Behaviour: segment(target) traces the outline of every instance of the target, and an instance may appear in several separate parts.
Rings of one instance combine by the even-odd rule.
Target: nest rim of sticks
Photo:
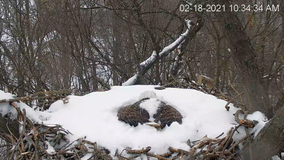
[[[58,159],[62,158],[69,159],[79,159],[90,154],[89,159],[112,159],[116,157],[121,160],[133,159],[139,157],[145,156],[149,158],[158,159],[176,159],[186,157],[190,159],[200,159],[198,158],[207,159],[240,159],[237,157],[239,152],[238,145],[241,143],[245,143],[252,138],[253,135],[248,133],[248,128],[254,128],[257,122],[246,119],[248,113],[239,110],[234,114],[237,125],[229,130],[226,136],[220,138],[224,133],[215,138],[209,138],[205,136],[200,140],[192,142],[188,141],[187,143],[190,147],[190,150],[185,150],[177,148],[169,147],[167,152],[162,154],[158,154],[151,152],[151,147],[148,146],[139,150],[134,150],[130,148],[126,148],[121,151],[116,150],[116,152],[111,155],[109,150],[99,145],[95,142],[88,141],[86,137],[80,138],[72,142],[68,140],[67,135],[71,133],[59,125],[49,126],[34,123],[26,117],[26,110],[21,111],[17,106],[15,102],[26,100],[25,101],[55,97],[63,100],[62,95],[66,96],[70,91],[53,91],[51,92],[43,92],[25,97],[20,97],[8,100],[1,100],[0,103],[8,103],[15,108],[18,113],[18,120],[20,131],[19,138],[15,137],[10,131],[10,135],[2,135],[3,138],[9,139],[12,147],[7,153],[7,157],[19,159]],[[242,139],[238,141],[233,141],[232,137],[235,132],[238,132],[238,127],[245,127],[247,135]],[[200,90],[208,94],[213,94],[200,86],[198,90]],[[50,145],[56,150],[52,153],[47,151]],[[225,107],[228,111],[229,109],[228,104],[234,100],[232,98]],[[217,93],[222,96],[223,94],[215,91],[212,93]],[[244,115],[244,119],[240,119],[240,115]],[[190,87],[194,89],[198,88],[198,86]]]
[[[239,124],[230,129],[226,136],[220,138],[224,133],[215,138],[209,138],[205,136],[200,140],[192,142],[188,141],[187,143],[190,147],[190,150],[185,150],[177,148],[169,147],[167,152],[163,154],[158,154],[151,152],[151,147],[148,146],[139,150],[135,150],[127,148],[121,151],[117,151],[111,155],[110,151],[108,149],[101,146],[95,142],[88,141],[86,137],[80,138],[72,142],[68,141],[67,135],[71,133],[60,126],[61,125],[48,126],[41,124],[35,124],[26,117],[26,112],[23,108],[22,112],[13,101],[11,104],[18,112],[18,119],[20,131],[20,135],[18,138],[12,135],[6,135],[6,138],[10,138],[11,147],[7,154],[7,157],[19,159],[58,159],[63,158],[68,159],[72,158],[75,159],[80,159],[85,156],[89,155],[89,159],[112,159],[116,157],[120,160],[134,159],[135,158],[145,156],[154,159],[179,159],[185,157],[189,159],[216,159],[220,158],[225,159],[240,159],[238,156],[239,151],[238,146],[241,143],[245,143],[254,135],[247,133],[245,137],[238,141],[233,141],[233,134],[238,131],[238,127],[253,128],[256,123],[247,119],[245,114],[242,110],[238,110],[235,114],[235,121]],[[54,148],[54,152],[52,153],[48,150],[50,145]],[[244,115],[244,119],[240,119],[240,115]]]

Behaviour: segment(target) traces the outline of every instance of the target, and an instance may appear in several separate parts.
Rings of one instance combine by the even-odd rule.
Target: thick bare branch
[[[186,25],[188,29],[182,34],[172,43],[169,45],[163,48],[161,52],[157,54],[155,50],[153,51],[151,56],[147,59],[141,63],[140,63],[139,67],[139,71],[132,77],[126,81],[123,85],[132,85],[139,84],[140,82],[140,77],[144,75],[158,60],[163,58],[167,56],[169,53],[175,49],[180,45],[185,42],[185,40],[192,34],[190,34],[195,26],[199,27],[200,24],[195,25],[192,21],[188,20],[186,21]]]

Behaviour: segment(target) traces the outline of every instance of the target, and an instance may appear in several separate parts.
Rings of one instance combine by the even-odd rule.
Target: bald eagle
[[[132,126],[136,127],[139,123],[142,124],[149,122],[150,122],[150,116],[149,112],[145,109],[140,107],[140,104],[145,101],[149,100],[151,98],[144,98],[131,105],[120,108],[117,115],[119,120],[129,124],[131,126]],[[163,129],[166,125],[169,126],[174,122],[178,122],[180,125],[182,122],[182,118],[183,118],[179,111],[170,105],[169,105],[164,102],[160,101],[160,103],[156,112],[153,116],[154,120],[154,122],[159,124],[161,129]]]

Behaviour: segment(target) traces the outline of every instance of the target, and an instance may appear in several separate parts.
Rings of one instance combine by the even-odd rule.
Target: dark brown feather
[[[179,111],[178,111],[173,107],[164,103],[165,102],[161,102],[161,103],[158,109],[156,114],[153,116],[155,120],[153,120],[157,123],[159,123],[160,121],[161,127],[162,128],[163,128],[167,125],[169,126],[174,122],[176,121],[177,122],[180,124],[182,123],[182,118],[183,118]]]
[[[150,117],[148,112],[144,109],[140,107],[140,103],[150,98],[145,98],[137,102],[132,105],[127,106],[120,109],[119,110],[117,116],[118,116],[118,120],[125,122],[131,125],[136,127],[139,123],[142,124],[148,122]]]

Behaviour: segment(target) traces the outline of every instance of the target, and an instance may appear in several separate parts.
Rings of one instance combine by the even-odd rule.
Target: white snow
[[[52,147],[48,141],[45,141],[45,142],[47,146],[47,151],[46,149],[47,153],[52,154],[56,153],[55,149]]]
[[[167,46],[163,48],[163,49],[159,54],[160,57],[163,57],[164,54],[167,54],[168,51],[172,49],[176,46],[177,46],[183,42],[185,38],[189,33],[191,27],[190,22],[191,22],[190,20],[186,20],[186,24],[188,28],[184,33],[179,36],[179,38],[177,38],[174,42]]]
[[[92,155],[90,152],[89,154],[86,154],[83,158],[82,156],[81,160],[89,160],[90,157],[91,159]]]
[[[11,115],[11,118],[14,119],[17,117],[17,113],[15,109],[12,107],[8,107],[9,104],[7,103],[0,103],[0,114],[3,116],[7,114]],[[8,93],[6,93],[0,90],[0,94],[1,100],[7,99],[5,100],[13,98],[13,95]]]
[[[163,55],[168,53],[169,51],[170,50],[179,45],[183,42],[186,36],[188,35],[191,28],[191,23],[190,25],[191,21],[190,20],[186,20],[186,22],[187,30],[177,38],[174,42],[163,48],[163,50],[159,53],[159,57],[163,57]]]
[[[250,120],[259,120],[257,124],[252,130],[253,131],[250,131],[255,133],[254,135],[255,137],[264,126],[265,126],[266,122],[268,122],[268,120],[261,112],[257,111],[255,112],[254,113],[247,116],[247,119]]]
[[[157,54],[155,50],[154,50],[149,58],[144,61],[140,63],[140,66],[144,66],[143,67],[147,65],[148,65],[148,64],[153,62],[157,56]]]
[[[238,109],[230,105],[230,112],[225,109],[227,102],[210,95],[191,89],[181,89],[167,88],[163,90],[155,90],[153,86],[117,86],[108,91],[102,92],[95,92],[82,96],[69,96],[69,103],[65,104],[61,101],[54,102],[49,110],[45,112],[34,111],[26,108],[28,116],[37,121],[43,120],[43,123],[47,125],[60,124],[73,134],[68,136],[71,142],[79,138],[86,137],[87,140],[95,142],[111,151],[113,157],[117,148],[120,152],[127,147],[134,149],[139,149],[151,146],[151,151],[157,154],[167,152],[168,147],[173,147],[188,150],[190,149],[186,142],[190,139],[192,141],[198,140],[206,135],[210,138],[214,138],[223,132],[225,133],[236,125],[233,115]],[[141,95],[147,93],[155,93],[156,97],[151,97],[151,99],[141,103],[140,106],[147,109],[152,116],[161,100],[175,107],[183,115],[182,124],[174,123],[169,127],[165,127],[163,130],[159,131],[152,127],[147,125],[139,125],[136,127],[132,127],[124,122],[118,121],[117,112],[121,107],[135,103],[140,99]],[[255,120],[259,121],[257,129],[252,132],[258,132],[266,122],[265,117],[260,112],[257,112],[247,117],[251,120]],[[244,137],[245,133],[243,128],[239,128],[236,137]],[[0,93],[0,99],[6,99],[7,94]],[[49,148],[49,152],[52,152],[52,148]],[[89,156],[86,155],[85,160]]]
[[[148,100],[141,103],[140,106],[142,108],[146,109],[148,112],[150,116],[150,117],[154,117],[152,116],[156,113],[159,106],[161,102],[159,101],[155,98],[152,98]]]
[[[149,58],[144,61],[140,63],[140,67],[145,67],[152,63],[156,60],[158,54],[160,56],[158,57],[163,57],[167,55],[171,50],[175,49],[175,47],[177,47],[179,48],[181,43],[184,42],[185,37],[188,35],[191,28],[191,20],[186,20],[185,23],[186,21],[187,30],[177,38],[174,42],[163,48],[163,50],[159,53],[157,54],[155,50],[154,50]],[[125,82],[121,85],[124,86],[128,86],[132,85],[136,82],[138,75],[136,74],[130,78]]]
[[[33,109],[24,103],[20,102],[21,103],[15,102],[14,102],[21,110],[25,109],[26,110],[26,114],[28,118],[35,122],[40,122],[43,121],[39,118],[42,117],[47,117],[47,114],[39,112],[34,111]],[[8,114],[11,119],[13,119],[17,118],[17,113],[16,109],[9,105],[8,101],[7,103],[0,103],[0,114],[3,116],[7,114]],[[6,99],[8,99],[6,100],[15,98],[16,97],[9,93],[6,93],[0,90],[0,100]]]
[[[279,158],[280,157],[276,155],[271,158],[273,160],[282,160]]]
[[[138,76],[136,73],[135,75],[130,78],[125,82],[121,85],[123,86],[128,86],[133,85],[136,80]]]
[[[189,138],[192,141],[200,139],[206,135],[211,138],[213,138],[228,130],[236,124],[233,114],[238,110],[231,105],[230,111],[226,111],[224,107],[227,102],[195,90],[185,89],[178,89],[168,88],[164,90],[155,90],[153,86],[125,86],[123,87],[113,87],[110,91],[102,92],[95,92],[81,97],[75,96],[70,96],[69,103],[64,105],[60,100],[53,104],[48,112],[51,112],[51,118],[43,123],[48,124],[54,124],[59,123],[66,129],[73,133],[72,140],[86,136],[88,140],[93,141],[111,150],[112,156],[116,149],[122,150],[127,147],[135,149],[140,149],[144,147],[151,146],[154,153],[162,153],[166,152],[169,146],[188,150],[190,148],[186,143]],[[175,123],[159,132],[154,128],[147,125],[139,125],[135,128],[123,122],[118,121],[117,112],[120,107],[135,103],[144,91],[153,91],[157,95],[157,99],[152,98],[148,101],[141,103],[141,107],[146,108],[150,114],[154,113],[159,103],[158,99],[170,104],[180,111],[183,117],[183,121],[182,125]],[[240,137],[246,135],[243,133]]]

